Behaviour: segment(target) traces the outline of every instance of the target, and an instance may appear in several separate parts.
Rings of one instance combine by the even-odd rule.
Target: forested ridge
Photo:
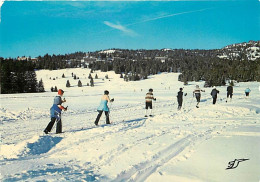
[[[154,75],[163,72],[176,72],[181,73],[178,79],[186,84],[190,81],[194,81],[205,80],[205,87],[225,85],[229,80],[244,81],[260,81],[260,41],[249,41],[251,42],[229,45],[222,49],[206,50],[193,49],[195,50],[179,49],[172,49],[150,50],[140,49],[136,50],[122,49],[115,49],[91,52],[86,53],[82,52],[78,52],[70,54],[60,55],[50,55],[48,54],[32,59],[30,57],[22,60],[19,58],[0,58],[1,64],[1,93],[9,93],[40,92],[44,91],[44,87],[42,81],[37,82],[36,77],[35,70],[44,69],[54,70],[59,69],[81,67],[88,67],[93,70],[100,70],[104,72],[114,70],[120,77],[126,81],[134,81],[142,79],[147,79],[149,75]]]

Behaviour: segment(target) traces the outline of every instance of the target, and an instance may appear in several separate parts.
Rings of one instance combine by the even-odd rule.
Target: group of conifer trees
[[[10,59],[6,59],[0,58],[1,70],[1,77],[0,75],[1,81],[1,94],[20,93],[27,93],[42,92],[46,91],[44,89],[43,81],[41,79],[38,83],[36,76],[36,74],[34,70],[34,64],[30,61],[21,61]]]
[[[197,81],[201,80],[205,81],[205,87],[218,86],[225,85],[228,80],[235,80],[239,82],[246,81],[260,81],[260,58],[254,61],[233,59],[222,59],[215,57],[204,57],[199,56],[195,57],[185,57],[181,59],[169,58],[163,62],[160,60],[136,60],[134,61],[130,60],[126,61],[124,60],[108,62],[96,62],[92,65],[92,69],[96,70],[100,69],[102,71],[109,71],[113,70],[116,74],[121,74],[121,78],[124,78],[125,81],[134,81],[142,79],[147,79],[149,75],[154,75],[163,72],[176,72],[181,73],[179,76],[179,81],[185,82],[183,83],[188,85],[188,81]]]

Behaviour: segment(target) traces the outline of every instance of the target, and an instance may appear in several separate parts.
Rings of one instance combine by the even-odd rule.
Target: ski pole
[[[112,102],[110,102],[110,108],[109,113],[110,123],[112,123],[111,120],[111,116],[110,111],[112,108]]]

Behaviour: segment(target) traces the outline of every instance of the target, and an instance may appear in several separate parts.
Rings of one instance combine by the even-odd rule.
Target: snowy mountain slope
[[[260,158],[259,154],[260,144],[260,104],[260,94],[258,89],[259,83],[238,83],[234,88],[234,97],[232,102],[225,103],[226,87],[218,87],[220,94],[216,105],[212,105],[212,99],[210,95],[211,89],[206,87],[206,92],[202,94],[202,99],[199,109],[195,108],[196,102],[192,96],[192,92],[196,84],[202,86],[205,82],[191,83],[183,89],[189,94],[184,99],[183,111],[177,111],[176,95],[178,90],[183,84],[177,81],[178,74],[172,73],[163,73],[138,82],[125,82],[112,72],[105,73],[97,72],[99,79],[95,80],[95,87],[77,87],[77,81],[71,77],[71,71],[79,76],[84,86],[89,81],[87,78],[90,70],[78,68],[54,71],[37,71],[37,77],[42,78],[47,92],[39,94],[20,94],[0,95],[1,103],[0,115],[2,123],[1,137],[2,141],[0,153],[1,181],[155,181],[259,181]],[[55,129],[47,136],[42,132],[49,122],[49,109],[56,94],[51,92],[47,89],[54,85],[65,90],[65,96],[69,110],[62,115],[64,133],[57,135]],[[104,116],[102,116],[99,127],[94,126],[94,121],[97,115],[96,109],[99,104],[101,95],[105,89],[109,89],[111,98],[115,98],[115,102],[109,105],[111,110],[110,117],[113,124],[105,125]],[[144,98],[147,91],[151,86],[154,90],[154,96],[158,99],[154,104],[154,117],[144,118]],[[226,170],[228,163],[237,158],[248,158],[249,160],[241,163],[236,169]],[[252,91],[249,98],[244,98],[244,90],[248,86]],[[68,78],[74,87],[66,88],[65,85]],[[102,80],[108,73],[110,81],[106,79]],[[67,78],[61,78],[63,71]],[[55,80],[49,79],[49,77],[59,77]]]
[[[228,59],[233,58],[237,58],[244,59],[246,56],[248,60],[252,60],[253,61],[259,58],[260,56],[260,41],[248,41],[250,42],[245,43],[247,42],[242,43],[229,45],[220,50],[224,51],[223,52],[222,55],[217,56],[220,58],[226,58]]]

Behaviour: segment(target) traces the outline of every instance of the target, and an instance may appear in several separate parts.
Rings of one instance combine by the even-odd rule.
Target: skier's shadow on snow
[[[134,119],[125,121],[123,119],[123,122],[128,123],[136,122],[141,121],[147,118],[136,118],[138,119]]]
[[[49,151],[59,143],[60,143],[63,138],[61,137],[56,137],[58,136],[52,137],[54,136],[50,136],[46,135],[48,136],[43,136],[39,138],[36,142],[27,144],[27,148],[30,150],[28,154],[33,155],[38,155],[46,153]]]
[[[101,124],[97,126],[93,126],[85,128],[78,129],[72,130],[67,131],[69,132],[73,132],[86,131],[96,128],[113,127],[115,125],[117,125],[121,123],[125,123],[129,124],[134,122],[138,122],[146,119],[148,118],[136,118],[138,119],[126,120],[127,121],[123,120],[122,122],[118,122],[109,124]],[[144,124],[142,123],[140,123],[142,124],[135,127],[139,127]]]
[[[209,99],[203,99],[201,100],[199,101],[201,102],[205,102]]]

